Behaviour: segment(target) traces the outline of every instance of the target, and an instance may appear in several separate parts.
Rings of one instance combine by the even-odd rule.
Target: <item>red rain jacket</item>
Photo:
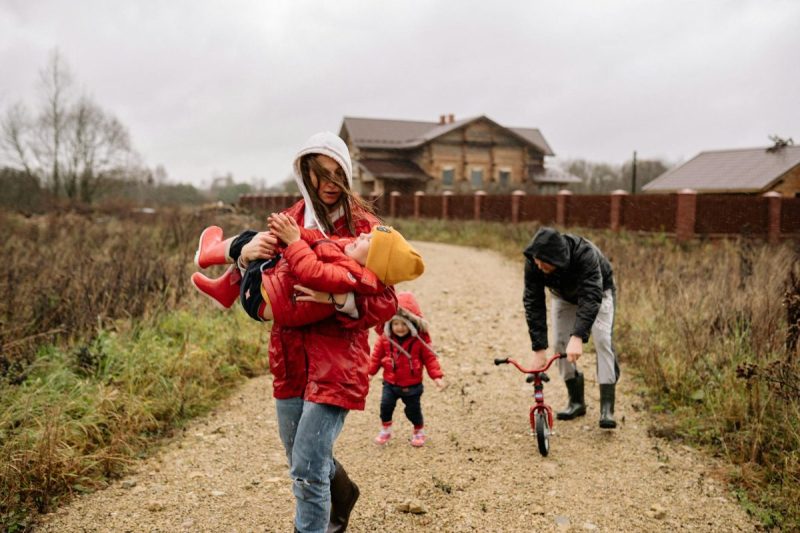
[[[289,327],[273,324],[270,336],[269,351],[270,370],[273,376],[273,396],[279,399],[298,397],[317,403],[336,405],[348,409],[363,410],[369,386],[368,366],[369,360],[368,329],[391,318],[397,309],[397,300],[393,287],[387,287],[381,294],[370,296],[355,294],[359,317],[355,320],[342,313],[312,324],[300,327]],[[355,212],[354,216],[356,233],[365,233],[380,222],[372,214]],[[293,218],[302,226],[305,206],[301,200],[283,212]],[[336,237],[351,237],[342,219],[336,221]],[[320,231],[318,238],[324,238]]]
[[[388,321],[373,350],[369,367],[369,376],[375,375],[382,366],[383,369],[383,379],[390,384],[403,387],[419,384],[423,381],[422,368],[424,367],[433,380],[444,376],[435,353],[428,348],[431,343],[427,328],[427,323],[413,294],[409,292],[402,292],[397,295],[399,304],[398,313],[392,318],[405,321],[411,332],[402,340],[391,332],[391,325]]]

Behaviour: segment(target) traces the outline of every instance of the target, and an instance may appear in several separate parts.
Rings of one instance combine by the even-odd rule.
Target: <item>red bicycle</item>
[[[529,418],[531,428],[536,434],[539,452],[546,457],[550,451],[549,439],[553,424],[553,415],[552,408],[544,402],[543,389],[543,383],[550,380],[545,373],[556,360],[566,357],[566,354],[554,354],[541,369],[525,369],[515,359],[506,358],[502,359],[498,358],[494,360],[495,365],[506,364],[512,364],[521,372],[529,374],[525,381],[529,383],[533,382],[535,404],[530,407]]]

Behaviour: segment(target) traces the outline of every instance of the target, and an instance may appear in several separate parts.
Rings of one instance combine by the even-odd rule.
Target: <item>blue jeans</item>
[[[335,472],[332,452],[334,443],[342,429],[347,410],[340,407],[310,402],[298,397],[287,399],[276,399],[276,407],[280,438],[287,454],[296,502],[295,525],[298,531],[305,533],[324,533],[328,525],[331,505],[330,492],[330,482]]]

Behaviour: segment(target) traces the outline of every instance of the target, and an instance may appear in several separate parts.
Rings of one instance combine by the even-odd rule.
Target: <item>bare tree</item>
[[[34,170],[33,155],[30,150],[28,139],[31,131],[31,121],[26,108],[22,103],[16,103],[8,108],[0,121],[0,131],[2,135],[0,139],[0,146],[9,158],[16,161],[26,174],[39,180],[40,176]]]
[[[60,194],[62,185],[63,140],[68,120],[68,92],[72,82],[72,77],[68,68],[64,63],[57,48],[51,52],[47,65],[40,73],[40,89],[43,101],[42,112],[39,117],[39,125],[38,132],[39,142],[34,145],[34,150],[43,168],[50,168],[49,179],[52,190],[56,195]]]
[[[36,117],[32,120],[24,105],[19,103],[9,107],[0,120],[0,147],[25,172],[58,195],[62,194],[73,200],[92,201],[101,182],[111,176],[119,178],[125,174],[124,170],[136,163],[127,128],[115,117],[102,109],[86,95],[73,102],[69,98],[71,76],[58,51],[54,51],[40,74],[41,106]]]
[[[101,181],[109,176],[117,170],[126,166],[128,157],[131,153],[130,139],[127,129],[114,117],[109,115],[87,97],[83,96],[72,108],[68,118],[65,141],[66,152],[70,155],[64,181],[65,193],[71,199],[79,198],[86,202],[91,202]]]

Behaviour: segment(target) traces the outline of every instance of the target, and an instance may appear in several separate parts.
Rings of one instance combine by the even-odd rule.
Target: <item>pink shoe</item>
[[[375,438],[374,443],[381,446],[386,444],[390,440],[392,436],[392,429],[383,428]]]
[[[415,447],[422,447],[426,441],[426,437],[423,429],[418,431],[414,432],[410,440],[410,444]]]
[[[230,248],[233,238],[223,239],[223,229],[217,226],[209,226],[201,234],[194,261],[197,266],[203,269],[213,265],[220,265],[233,263],[233,259],[229,256],[230,252]]]
[[[209,278],[201,273],[197,272],[193,273],[191,277],[191,281],[195,288],[200,292],[211,299],[214,304],[221,308],[225,309],[229,308],[239,299],[241,275],[237,267],[231,265],[226,272],[218,278]]]

